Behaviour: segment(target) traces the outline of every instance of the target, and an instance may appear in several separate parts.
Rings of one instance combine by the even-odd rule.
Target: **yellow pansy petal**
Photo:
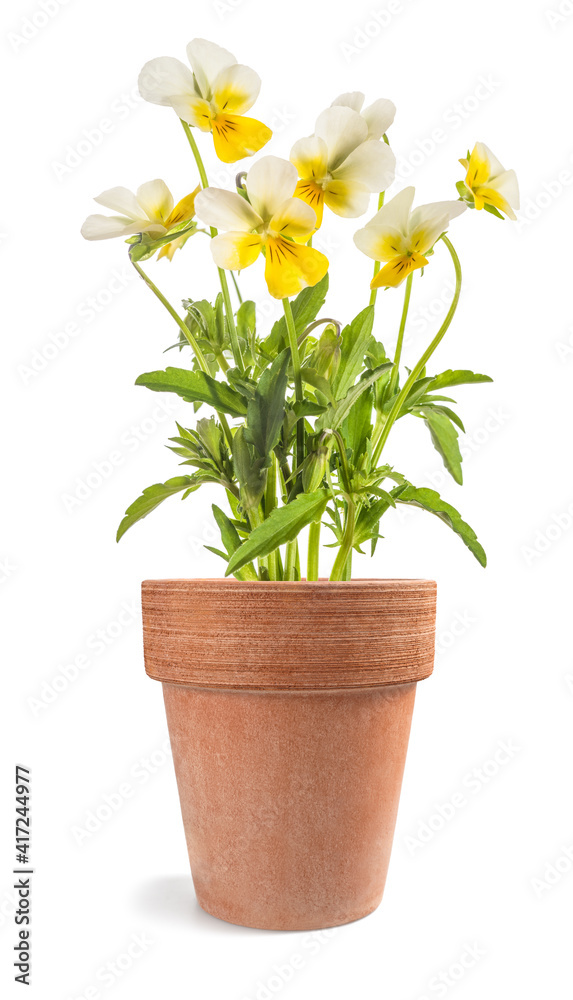
[[[201,189],[199,184],[195,190],[179,201],[170,214],[165,223],[168,229],[183,221],[192,219],[195,213],[195,198]]]
[[[337,215],[348,218],[356,218],[367,211],[370,199],[370,193],[367,187],[360,183],[338,180],[332,180],[327,184],[324,195],[325,204]]]
[[[283,238],[267,238],[266,247],[266,256],[265,277],[271,296],[280,299],[295,295],[305,287],[317,284],[328,271],[328,259],[316,249],[293,243]]]
[[[483,143],[476,143],[470,157],[465,182],[471,189],[483,185],[488,179],[490,175],[491,166],[487,148]]]
[[[316,229],[320,228],[323,219],[324,193],[323,189],[309,180],[300,180],[297,185],[294,193],[295,197],[300,199],[308,205],[314,210],[316,217]]]
[[[250,109],[257,99],[260,90],[261,82],[260,78],[255,71],[243,65],[234,64],[221,71],[216,78],[213,90],[213,102],[219,112],[243,114]]]
[[[409,256],[398,257],[387,264],[381,269],[371,283],[371,289],[383,287],[396,287],[411,273],[415,270],[425,266],[428,262],[426,258],[420,254],[415,253]]]
[[[499,191],[492,187],[485,186],[480,188],[474,193],[475,203],[475,207],[481,209],[485,204],[489,204],[507,215],[510,219],[515,220],[516,216],[512,208],[508,202]]]
[[[192,234],[190,233],[181,236],[164,245],[160,249],[157,256],[158,260],[165,257],[172,261],[175,251],[183,247]]]
[[[262,247],[261,237],[256,234],[250,234],[242,232],[230,232],[219,235],[211,240],[211,250],[213,258],[217,266],[229,270],[241,270],[253,264],[259,255]]]
[[[222,162],[233,163],[247,156],[251,156],[259,150],[268,142],[272,135],[272,131],[265,125],[258,120],[229,114],[218,114],[211,120],[215,150],[218,157]]]
[[[286,200],[272,217],[269,224],[269,231],[274,235],[306,240],[312,235],[316,228],[316,214],[308,204],[295,196]]]

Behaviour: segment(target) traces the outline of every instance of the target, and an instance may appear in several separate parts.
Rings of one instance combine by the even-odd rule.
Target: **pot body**
[[[182,580],[145,582],[143,588],[144,637],[147,672],[163,682],[165,704],[193,879],[199,903],[209,913],[233,923],[266,929],[307,930],[336,926],[369,914],[380,904],[388,868],[417,683],[432,670],[435,617],[435,584],[431,581],[357,581],[342,583],[254,583]]]

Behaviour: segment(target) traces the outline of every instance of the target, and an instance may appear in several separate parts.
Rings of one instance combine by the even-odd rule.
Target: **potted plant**
[[[222,505],[212,507],[222,546],[210,550],[225,563],[225,579],[148,580],[142,585],[146,673],[162,682],[193,878],[200,904],[211,914],[241,925],[290,930],[330,927],[364,916],[379,905],[387,871],[417,682],[432,673],[436,584],[428,580],[352,580],[352,553],[376,549],[383,514],[399,505],[412,505],[440,518],[485,566],[486,556],[471,526],[434,490],[418,487],[385,460],[385,445],[396,422],[412,416],[422,421],[453,480],[462,483],[458,428],[464,429],[447,393],[455,386],[491,380],[462,368],[434,373],[427,365],[454,318],[461,287],[461,265],[446,230],[467,207],[514,219],[518,201],[517,181],[481,142],[461,161],[466,176],[457,184],[459,199],[414,207],[412,186],[386,199],[396,162],[386,136],[396,109],[383,98],[363,109],[363,94],[344,94],[318,116],[313,135],[296,141],[288,161],[265,153],[247,170],[239,171],[234,191],[211,188],[194,134],[210,132],[218,159],[233,164],[262,150],[272,135],[264,124],[246,116],[261,86],[257,74],[214,43],[196,39],[187,48],[190,67],[174,58],[153,59],[142,71],[139,88],[144,99],[176,110],[199,171],[197,187],[177,204],[163,180],[145,182],[134,195],[123,187],[104,192],[96,201],[118,214],[89,216],[81,231],[88,240],[125,236],[132,264],[177,325],[180,364],[140,375],[136,383],[153,391],[174,393],[190,404],[188,421],[178,426],[169,446],[189,472],[149,487],[127,508],[117,538],[173,495],[185,499],[207,482],[221,486]],[[374,259],[371,286],[351,290],[358,303],[339,321],[326,308],[329,261],[312,243],[325,211],[355,219],[368,213],[372,194],[378,195],[378,210],[356,231],[352,248]],[[435,254],[431,266],[453,265],[455,289],[447,316],[420,357],[403,368],[402,350],[412,290]],[[141,266],[154,256],[171,258],[181,247],[192,254],[212,254],[222,289],[214,301],[184,299],[182,312],[172,306]],[[242,301],[236,273],[259,262],[271,297],[281,301],[283,314],[268,330],[260,321],[254,301]],[[404,306],[393,350],[388,354],[378,332],[379,291],[401,287]],[[336,552],[329,580],[320,578],[320,545],[326,531]],[[307,528],[306,554],[300,539]]]

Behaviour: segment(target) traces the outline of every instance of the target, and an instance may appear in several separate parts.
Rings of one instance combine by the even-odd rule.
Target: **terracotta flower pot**
[[[267,929],[310,930],[343,924],[371,913],[381,901],[389,862],[417,682],[433,672],[436,583],[424,580],[369,580],[335,583],[244,582],[213,580],[157,580],[142,584],[146,673],[162,683],[192,873],[198,901],[208,913],[233,923]]]

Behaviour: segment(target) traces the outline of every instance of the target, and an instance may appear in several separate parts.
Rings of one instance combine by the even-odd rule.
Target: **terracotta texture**
[[[374,580],[339,583],[248,583],[213,580],[146,581],[142,587],[146,671],[162,683],[193,879],[199,903],[210,914],[237,924],[276,930],[310,930],[343,924],[372,912],[381,900],[388,868],[417,682],[432,672],[436,584],[431,581]]]

